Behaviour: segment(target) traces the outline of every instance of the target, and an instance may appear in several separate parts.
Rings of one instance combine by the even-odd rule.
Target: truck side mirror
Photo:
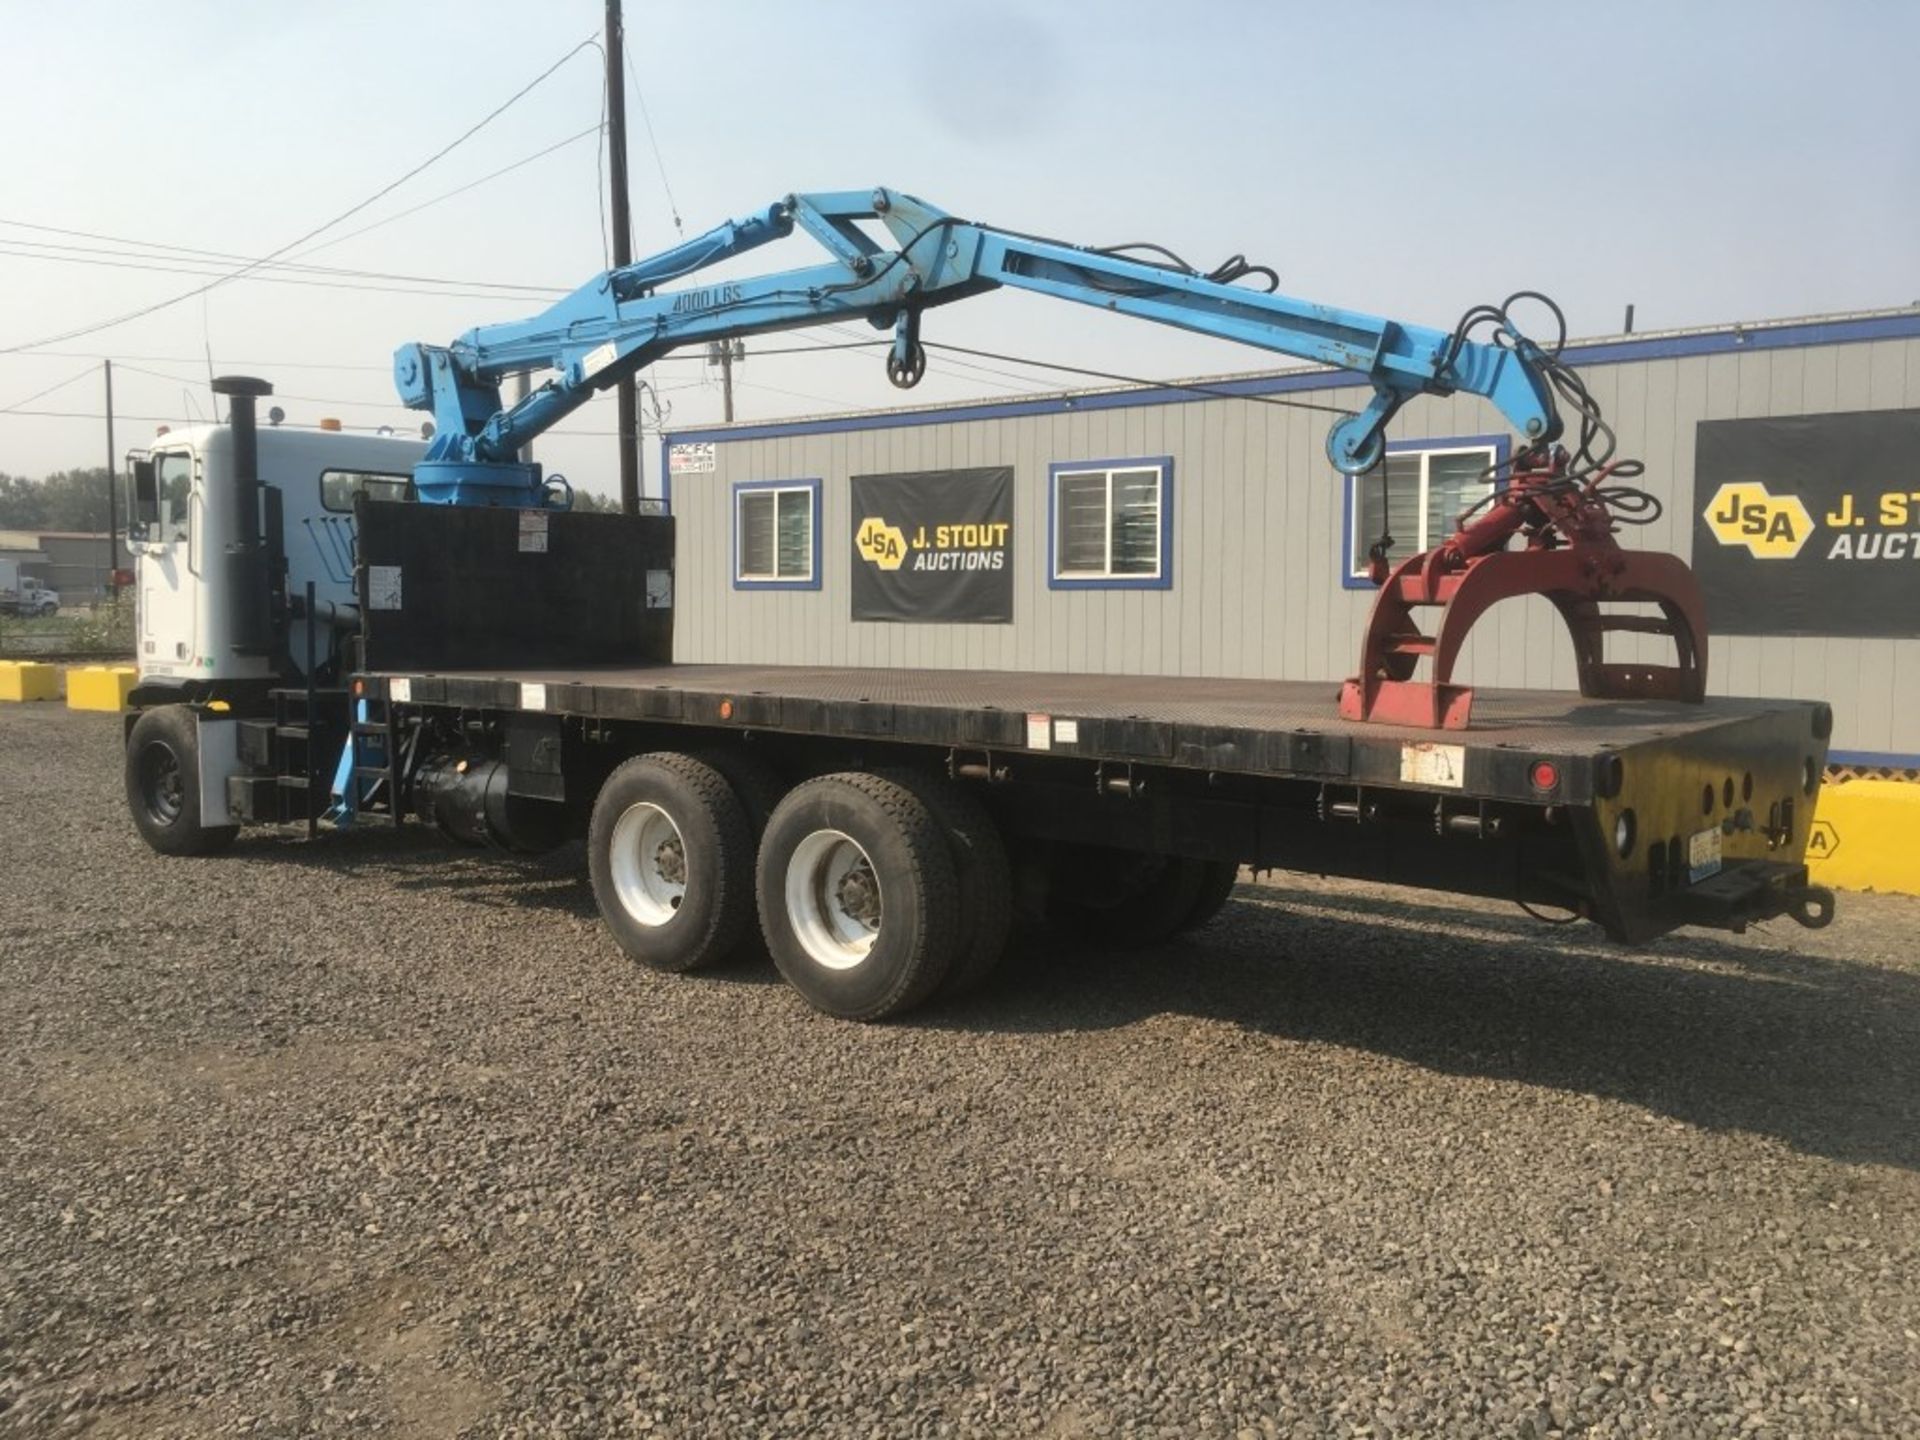
[[[130,462],[130,493],[128,523],[129,537],[145,538],[159,525],[160,517],[156,465],[152,458],[132,458]]]

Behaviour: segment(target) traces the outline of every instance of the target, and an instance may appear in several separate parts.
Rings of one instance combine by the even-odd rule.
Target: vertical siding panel
[[[1869,343],[1835,347],[1836,385],[1835,409],[1841,413],[1871,408],[1872,347]]]
[[[1272,407],[1254,403],[1240,404],[1243,435],[1241,450],[1242,507],[1238,522],[1245,546],[1243,568],[1239,576],[1239,592],[1233,603],[1234,624],[1240,635],[1240,662],[1234,673],[1254,678],[1269,673],[1271,662],[1265,644],[1265,613],[1261,590],[1279,573],[1273,559],[1273,536],[1268,532],[1266,514],[1267,492],[1277,477],[1267,464],[1267,433]]]
[[[1176,584],[1180,585],[1178,674],[1191,676],[1204,673],[1203,648],[1204,593],[1206,584],[1205,523],[1205,485],[1198,480],[1175,488],[1180,521],[1175,533],[1179,557]],[[1201,468],[1204,445],[1204,427],[1198,403],[1181,403],[1170,412],[1168,422],[1171,435],[1178,437],[1173,452],[1184,459],[1184,468],[1196,477]]]
[[[1874,341],[1865,347],[1870,353],[1869,409],[1900,409],[1906,402],[1906,384],[1908,365],[1908,346],[1905,341]]]
[[[1227,451],[1227,401],[1212,398],[1193,407],[1200,412],[1200,456],[1194,468],[1199,471],[1193,488],[1200,493],[1200,520],[1206,539],[1200,564],[1200,673],[1207,677],[1227,674],[1224,640],[1227,623],[1223,601],[1233,543],[1227,536],[1226,514],[1237,505],[1232,480],[1220,461]]]
[[[1894,673],[1898,644],[1895,640],[1874,638],[1857,641],[1861,659],[1857,689],[1850,724],[1842,725],[1836,715],[1835,748],[1887,752],[1893,751],[1895,677]]]
[[[1802,386],[1803,413],[1813,414],[1833,412],[1837,407],[1839,384],[1839,347],[1820,347],[1801,352],[1803,377]]]
[[[1279,561],[1263,586],[1259,601],[1268,618],[1269,649],[1277,651],[1278,676],[1288,680],[1308,677],[1308,615],[1311,581],[1307,548],[1315,540],[1309,528],[1310,489],[1317,485],[1334,483],[1323,460],[1317,468],[1305,444],[1305,414],[1297,409],[1271,410],[1267,455],[1270,472],[1278,489],[1277,504],[1282,523],[1273,541]],[[1337,531],[1329,545],[1337,547],[1341,542]]]

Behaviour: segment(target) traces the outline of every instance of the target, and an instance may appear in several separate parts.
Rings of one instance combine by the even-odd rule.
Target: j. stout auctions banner
[[[852,477],[853,554],[851,595],[852,620],[923,623],[1010,623],[1013,617],[1012,522],[1012,471],[1011,467]]]
[[[1920,410],[1701,422],[1697,428],[1693,566],[1702,584],[1711,631],[1724,634],[1882,637],[1920,634]]]

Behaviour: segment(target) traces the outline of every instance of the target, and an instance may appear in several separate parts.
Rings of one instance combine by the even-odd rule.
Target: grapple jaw
[[[1618,544],[1601,472],[1585,483],[1564,479],[1565,452],[1557,448],[1521,460],[1485,515],[1457,529],[1445,543],[1402,562],[1387,573],[1369,619],[1357,673],[1343,685],[1339,710],[1347,719],[1434,729],[1466,729],[1471,721],[1473,688],[1451,681],[1462,646],[1478,618],[1501,600],[1539,594],[1551,601],[1571,633],[1581,694],[1590,698],[1700,700],[1705,697],[1707,634],[1703,600],[1692,570],[1677,557],[1663,552],[1626,550]],[[1605,639],[1616,632],[1669,636],[1676,652],[1672,665],[1624,664],[1605,660]],[[1423,632],[1415,616],[1420,609],[1439,609],[1438,623]],[[1620,613],[1617,606],[1653,604],[1659,614]],[[1431,663],[1426,679],[1414,678],[1423,658]],[[1507,548],[1517,536],[1523,547]]]

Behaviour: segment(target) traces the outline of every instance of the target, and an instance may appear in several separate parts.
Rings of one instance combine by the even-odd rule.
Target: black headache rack
[[[1561,692],[1481,690],[1471,731],[1419,731],[1341,719],[1335,684],[1201,678],[671,663],[672,519],[362,503],[363,686],[402,713],[458,713],[501,729],[514,794],[582,806],[603,773],[608,740],[661,746],[753,744],[798,772],[920,760],[983,783],[994,806],[1023,834],[1576,907],[1621,940],[1638,942],[1685,924],[1737,929],[1775,915],[1830,916],[1832,899],[1808,888],[1802,854],[1831,722],[1825,705],[1718,698],[1703,703],[1588,700]]]

